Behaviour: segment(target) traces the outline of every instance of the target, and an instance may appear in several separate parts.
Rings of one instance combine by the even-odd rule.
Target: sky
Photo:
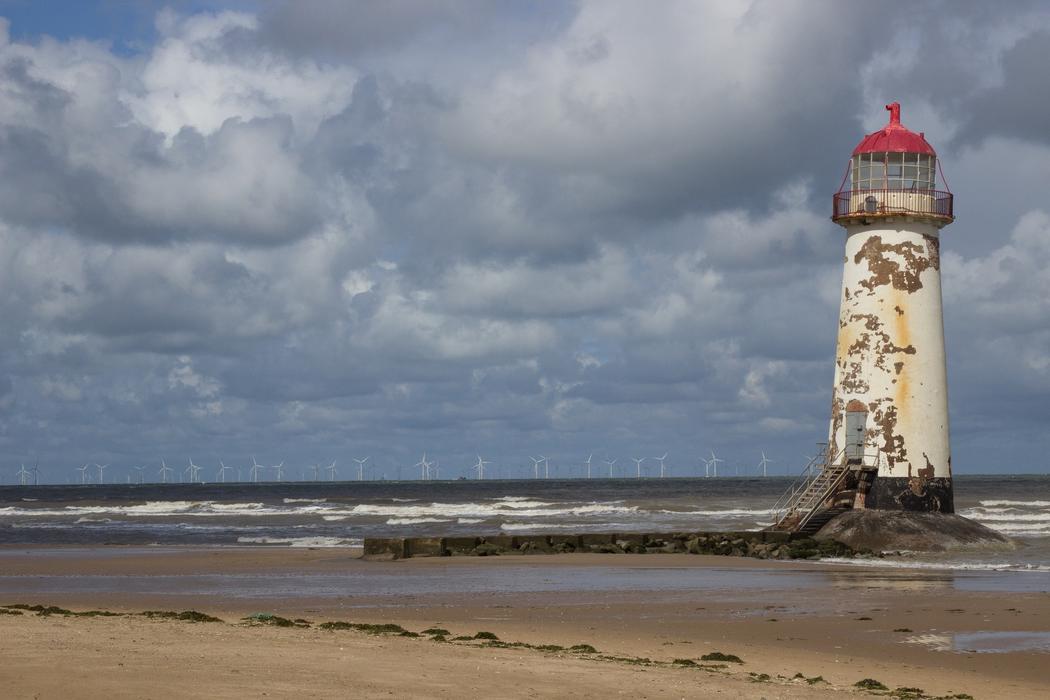
[[[370,456],[374,476],[409,473],[424,451],[449,476],[466,475],[478,452],[503,476],[532,473],[531,456],[548,455],[554,474],[579,474],[587,457],[653,473],[664,452],[672,475],[703,473],[698,458],[714,450],[729,468],[753,474],[764,450],[775,473],[797,472],[827,434],[844,234],[829,218],[832,199],[856,142],[886,122],[885,103],[900,101],[903,121],[938,149],[958,219],[941,234],[954,472],[958,474],[1050,472],[1050,12],[1047,3],[773,1],[675,2],[348,1],[342,0],[149,2],[0,0],[0,482],[13,483],[20,463],[39,464],[42,481],[65,483],[84,462],[110,463],[107,476],[121,481],[135,465],[235,464],[284,462],[294,469],[335,459],[348,477],[354,457]]]

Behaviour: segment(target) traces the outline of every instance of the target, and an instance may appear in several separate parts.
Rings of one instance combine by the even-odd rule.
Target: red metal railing
[[[832,219],[880,217],[900,215],[925,216],[952,220],[954,218],[952,193],[929,189],[874,189],[840,191],[834,195]]]

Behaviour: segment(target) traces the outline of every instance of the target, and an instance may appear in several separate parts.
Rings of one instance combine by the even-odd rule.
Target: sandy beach
[[[0,549],[0,597],[4,604],[55,605],[75,611],[197,610],[223,619],[223,624],[150,619],[137,615],[102,617],[0,615],[0,651],[7,661],[0,670],[0,695],[7,697],[85,697],[684,697],[820,697],[867,693],[853,684],[870,677],[890,688],[919,688],[929,696],[968,694],[976,698],[1045,697],[1050,688],[1045,671],[1046,651],[1015,644],[1019,634],[1047,635],[1050,610],[1045,574],[911,570],[681,555],[575,555],[362,561],[347,549],[39,547]],[[449,642],[317,628],[326,620],[399,625],[412,632],[442,627],[451,639],[489,631],[503,643],[562,646],[566,649],[491,648],[482,640]],[[258,612],[311,622],[311,627],[283,628],[241,622]],[[701,659],[712,652],[737,655],[743,663],[711,664]],[[569,652],[567,648],[587,644],[595,653]]]

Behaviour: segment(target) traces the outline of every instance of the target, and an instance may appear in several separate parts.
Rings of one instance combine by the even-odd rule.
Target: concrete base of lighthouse
[[[864,508],[884,510],[933,512],[950,514],[954,512],[952,479],[948,477],[918,478],[880,476],[876,477],[864,499]]]
[[[1010,538],[977,522],[952,513],[927,512],[900,510],[881,510],[855,509],[844,512],[831,520],[813,537],[818,540],[833,540],[849,546],[856,550],[887,551],[928,551],[937,552],[966,550],[993,551],[1011,550],[1018,546]]]

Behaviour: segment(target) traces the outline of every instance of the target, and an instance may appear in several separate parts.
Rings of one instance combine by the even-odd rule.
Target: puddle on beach
[[[1050,632],[972,632],[970,633],[953,633],[918,635],[905,640],[909,643],[922,645],[937,651],[947,651],[961,653],[994,653],[1039,652],[1050,653]]]

